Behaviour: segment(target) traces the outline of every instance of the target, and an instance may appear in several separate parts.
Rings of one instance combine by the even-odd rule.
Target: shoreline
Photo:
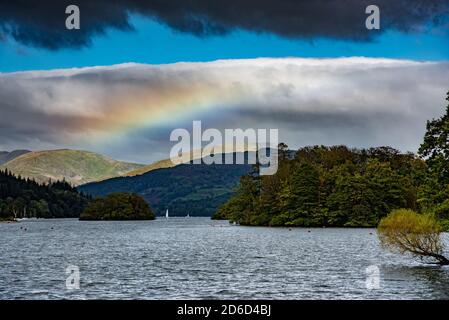
[[[18,221],[14,219],[15,220],[0,220],[0,224],[5,224],[14,223],[18,223]]]

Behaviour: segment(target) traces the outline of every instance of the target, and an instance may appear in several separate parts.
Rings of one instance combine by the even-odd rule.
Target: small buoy
[[[289,228],[289,232],[290,231],[293,229]]]
[[[371,232],[368,234],[372,235],[374,233]]]
[[[308,230],[308,233],[312,232],[310,231],[312,230]]]

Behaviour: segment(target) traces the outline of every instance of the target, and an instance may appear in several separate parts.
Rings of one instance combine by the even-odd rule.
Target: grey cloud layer
[[[205,63],[184,63],[157,66],[133,64],[90,68],[0,74],[0,149],[13,148],[78,147],[104,152],[119,158],[126,154],[127,160],[152,161],[156,155],[169,154],[169,132],[177,127],[191,128],[191,120],[202,120],[205,127],[230,128],[264,127],[280,129],[281,139],[293,147],[314,144],[344,144],[363,147],[389,145],[404,150],[415,151],[422,138],[426,120],[438,116],[444,111],[445,95],[449,88],[449,62],[420,62],[397,60],[362,58],[330,59],[285,59],[228,60]]]
[[[242,29],[257,32],[267,32],[290,38],[303,38],[324,37],[366,41],[381,32],[392,29],[404,31],[422,31],[432,24],[437,26],[446,23],[449,16],[449,2],[442,0],[378,0],[374,3],[381,8],[382,20],[382,29],[378,32],[368,31],[365,27],[365,8],[373,3],[369,0],[216,0],[212,1],[200,0],[114,0],[76,0],[43,0],[36,2],[0,0],[0,40],[2,31],[23,44],[55,49],[70,47],[75,48],[90,45],[92,36],[104,34],[108,27],[128,31],[134,30],[129,21],[130,14],[137,13],[157,20],[176,30],[200,36],[218,35],[225,34],[236,29]],[[80,7],[82,14],[82,28],[76,32],[65,30],[65,7],[75,3]]]

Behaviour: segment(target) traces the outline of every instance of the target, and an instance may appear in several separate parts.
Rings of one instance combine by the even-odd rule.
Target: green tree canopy
[[[102,198],[98,198],[90,202],[90,203],[80,216],[80,220],[151,220],[155,219],[155,216],[148,204],[142,197],[136,194],[128,193],[114,193]]]
[[[378,233],[382,246],[393,251],[397,251],[401,253],[410,253],[415,256],[425,259],[430,259],[434,260],[439,264],[449,265],[449,260],[443,256],[444,250],[444,245],[440,237],[441,229],[440,225],[433,215],[427,214],[419,214],[411,210],[404,209],[395,210],[385,218],[382,219],[378,227]]]
[[[8,220],[16,218],[28,218],[32,217],[43,218],[78,218],[80,214],[89,202],[90,198],[79,192],[73,187],[65,182],[54,182],[47,184],[40,184],[32,180],[17,177],[7,170],[0,172],[0,220]]]
[[[242,178],[234,196],[218,210],[214,218],[227,219],[234,222],[247,225],[296,226],[315,227],[321,226],[340,227],[364,227],[377,226],[378,222],[392,210],[404,207],[414,209],[419,207],[418,198],[419,188],[426,174],[426,165],[422,160],[411,154],[403,154],[392,148],[384,147],[365,149],[350,149],[344,146],[335,146],[331,147],[319,146],[306,147],[298,150],[295,157],[289,157],[284,144],[282,145],[284,156],[280,159],[278,172],[271,176],[257,176],[257,166],[252,173]]]
[[[423,143],[421,145],[418,152],[426,161],[430,170],[437,176],[440,183],[445,184],[449,184],[449,104],[446,108],[446,113],[441,117],[427,122],[426,131]],[[449,101],[449,91],[446,100]]]

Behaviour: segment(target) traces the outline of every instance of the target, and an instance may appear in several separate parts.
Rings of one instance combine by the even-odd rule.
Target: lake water
[[[384,252],[380,249],[375,229],[309,229],[294,229],[232,226],[224,221],[212,221],[206,218],[171,218],[152,221],[126,222],[81,222],[73,219],[24,221],[18,223],[0,224],[0,299],[7,299],[370,299],[449,299],[449,268],[421,264],[410,258]],[[80,271],[80,289],[68,290],[66,286],[66,268],[70,265],[78,266]],[[367,267],[375,271],[377,267],[380,272],[379,278],[371,276],[368,282],[374,284],[374,289],[367,289]]]

